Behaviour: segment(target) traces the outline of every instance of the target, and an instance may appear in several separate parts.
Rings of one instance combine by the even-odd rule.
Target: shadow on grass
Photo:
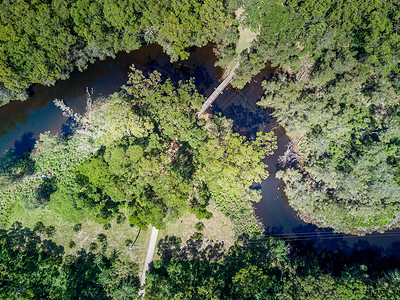
[[[187,240],[183,245],[181,239],[174,236],[167,236],[159,241],[157,253],[162,260],[169,260],[173,259],[182,260],[186,260],[195,259],[207,261],[218,261],[224,258],[225,255],[224,242],[203,241],[201,233],[196,233]]]
[[[76,255],[64,256],[64,248],[38,234],[39,231],[25,228],[19,223],[15,223],[9,230],[0,230],[0,270],[6,270],[0,279],[1,294],[26,299],[30,298],[41,299],[55,298],[60,299],[104,299],[117,298],[131,299],[137,296],[139,281],[137,274],[137,265],[132,262],[119,260],[117,251],[110,256],[99,253],[88,252],[82,248]],[[21,283],[25,284],[21,290]]]
[[[39,251],[45,252],[47,254],[53,256],[58,256],[64,254],[64,248],[50,240],[46,239],[42,240],[42,238],[38,235],[36,231],[30,229],[22,226],[22,224],[18,222],[15,222],[10,229],[6,230],[0,229],[0,239],[4,241],[9,247],[17,250],[26,252],[31,253]]]

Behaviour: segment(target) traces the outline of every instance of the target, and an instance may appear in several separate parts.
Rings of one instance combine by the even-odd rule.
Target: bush
[[[119,224],[123,224],[125,222],[126,218],[124,215],[118,214],[117,216],[116,223]]]
[[[89,249],[91,251],[93,251],[97,249],[98,248],[98,244],[96,242],[92,242],[91,244],[90,242]]]
[[[73,226],[73,231],[75,232],[79,232],[82,228],[82,224],[80,223],[76,224]]]
[[[195,232],[192,237],[193,239],[198,240],[202,240],[203,238],[203,234],[199,232]]]
[[[205,226],[203,222],[199,222],[195,224],[195,228],[197,231],[201,231],[203,230]]]
[[[108,224],[104,224],[103,228],[105,229],[103,230],[108,230],[112,228],[110,227],[112,227],[110,223],[106,223]]]
[[[48,226],[44,228],[44,232],[46,236],[46,237],[50,237],[54,236],[54,235],[56,231],[55,227],[53,226]]]
[[[133,241],[131,239],[127,239],[126,241],[125,239],[125,246],[128,247],[132,244],[133,244]]]
[[[72,240],[70,241],[68,246],[70,247],[68,248],[74,248],[76,245],[76,243]]]
[[[98,234],[97,239],[101,244],[103,244],[107,242],[107,237],[106,235],[101,233],[102,234]]]
[[[39,233],[44,233],[45,227],[43,223],[39,221],[39,222],[36,223],[33,229]]]

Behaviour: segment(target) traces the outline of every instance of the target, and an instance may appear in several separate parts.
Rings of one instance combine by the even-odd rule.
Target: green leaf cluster
[[[172,256],[166,256],[154,263],[154,268],[146,275],[146,299],[183,299],[187,298],[202,299],[396,299],[400,292],[398,284],[398,269],[372,278],[367,274],[365,266],[354,266],[350,268],[344,268],[336,275],[323,272],[315,256],[311,255],[299,256],[289,252],[289,247],[281,240],[271,238],[267,240],[249,239],[241,245],[237,244],[221,257],[217,247],[213,245],[207,246],[212,251],[201,250],[193,257],[185,257],[185,247],[176,246],[172,251]],[[163,249],[167,249],[168,243]]]
[[[81,250],[77,256],[64,256],[62,247],[49,240],[42,240],[40,236],[28,229],[16,224],[7,231],[0,230],[0,296],[4,299],[18,298],[27,299],[116,299],[123,295],[128,299],[135,299],[138,293],[139,283],[136,264],[131,263],[123,263],[116,254],[108,258],[100,253],[94,255]]]

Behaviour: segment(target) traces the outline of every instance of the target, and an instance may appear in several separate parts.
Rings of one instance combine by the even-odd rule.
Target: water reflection
[[[213,110],[225,116],[234,120],[234,130],[249,137],[254,137],[257,131],[274,131],[278,138],[278,148],[272,156],[266,158],[265,161],[268,165],[269,177],[261,183],[262,194],[263,198],[260,202],[253,205],[256,213],[263,223],[266,236],[278,236],[290,242],[294,250],[303,254],[310,250],[319,254],[319,258],[327,270],[342,270],[343,265],[363,264],[369,267],[371,271],[389,269],[400,266],[400,230],[394,230],[381,234],[377,233],[363,237],[336,233],[328,228],[320,228],[316,226],[302,221],[294,210],[289,206],[287,198],[283,192],[283,183],[275,177],[275,173],[279,170],[278,157],[284,153],[290,140],[285,134],[284,129],[277,124],[271,113],[260,109],[255,103],[261,98],[261,91],[254,89],[254,83],[238,93],[232,90],[225,93],[218,98]],[[269,80],[270,76],[267,69],[263,75],[263,79]],[[262,81],[259,75],[257,80]]]
[[[35,144],[36,140],[36,139],[33,138],[33,133],[31,132],[27,132],[23,134],[20,140],[16,140],[14,143],[14,147],[13,152],[14,156],[18,158],[19,157],[26,152],[28,152],[32,150]]]

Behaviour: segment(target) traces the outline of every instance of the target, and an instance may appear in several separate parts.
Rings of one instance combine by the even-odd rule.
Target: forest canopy
[[[169,244],[167,236],[160,242],[159,253],[147,278],[146,298],[273,299],[289,298],[304,299],[398,299],[400,291],[398,270],[375,274],[363,265],[337,267],[336,272],[318,262],[325,256],[336,264],[335,255],[327,251],[318,257],[313,254],[299,255],[282,240],[274,238],[254,238],[262,231],[253,214],[252,204],[261,198],[260,191],[251,187],[269,176],[263,159],[277,148],[274,133],[259,133],[252,139],[232,132],[232,121],[218,114],[199,119],[195,117],[204,100],[191,80],[175,84],[170,80],[162,81],[158,71],[146,75],[133,67],[126,85],[117,93],[90,103],[86,115],[75,114],[61,99],[54,102],[68,118],[68,133],[58,136],[42,132],[33,150],[18,157],[10,150],[0,161],[0,225],[9,229],[0,231],[0,293],[2,297],[92,299],[136,298],[139,286],[137,264],[121,259],[116,249],[106,255],[107,237],[102,233],[97,235],[97,243],[92,242],[90,252],[82,248],[72,256],[64,254],[64,249],[50,240],[56,229],[38,222],[32,230],[9,222],[11,213],[30,215],[39,211],[64,221],[78,233],[83,221],[109,231],[112,224],[125,221],[140,232],[151,225],[161,229],[187,211],[202,219],[212,217],[208,205],[213,204],[234,221],[249,220],[248,227],[237,226],[236,234],[246,236],[224,254],[210,241],[196,253],[202,241],[202,233],[196,232],[189,248]],[[393,0],[350,1],[346,0],[230,0],[181,0],[175,1],[107,0],[6,0],[0,2],[0,104],[28,98],[28,89],[34,84],[53,85],[57,80],[66,79],[73,70],[84,70],[89,63],[154,42],[160,44],[172,62],[187,59],[191,48],[214,43],[219,65],[227,70],[238,61],[240,65],[232,82],[233,87],[242,88],[269,63],[274,69],[273,75],[263,83],[264,95],[258,104],[272,112],[292,140],[281,159],[277,177],[283,179],[289,203],[305,221],[346,233],[364,234],[400,226],[400,104],[399,46],[400,38],[400,3]],[[132,251],[135,242],[127,238],[123,247]],[[243,43],[243,32],[251,32],[252,38]],[[195,230],[202,231],[205,224],[198,222]],[[77,245],[72,239],[69,243],[71,249]],[[237,208],[233,213],[227,207]]]
[[[111,1],[91,0],[63,1],[29,1],[18,0],[0,2],[0,96],[3,103],[9,100],[26,98],[28,87],[35,83],[50,85],[59,79],[65,79],[74,68],[82,70],[95,59],[114,55],[119,51],[130,51],[145,43],[158,42],[173,61],[187,58],[191,46],[202,46],[210,42],[216,43],[217,64],[228,68],[236,60],[241,62],[232,83],[234,87],[241,88],[269,62],[276,70],[273,78],[264,85],[265,97],[258,103],[263,107],[274,109],[274,114],[293,140],[291,151],[298,154],[297,162],[285,163],[279,175],[285,180],[290,203],[299,212],[303,219],[344,232],[364,233],[398,226],[400,211],[397,203],[400,185],[399,151],[399,92],[400,88],[399,61],[399,3],[392,0],[348,1],[257,1],[233,1],[224,2],[215,0],[193,1]],[[142,138],[144,144],[161,143],[163,147],[182,150],[186,144],[172,141],[163,145],[163,137],[148,134],[156,128],[150,116],[129,112],[141,125],[115,125],[114,132],[106,138],[116,143],[106,145],[97,153],[92,166],[80,167],[80,178],[91,181],[90,169],[95,166],[100,173],[109,169],[102,169],[115,153],[127,150],[134,146],[123,140],[126,133],[117,126],[124,126],[128,136],[132,135]],[[179,138],[193,148],[204,142],[205,133],[184,124],[178,123],[162,129],[170,139],[175,125],[178,135],[184,127],[189,136]],[[237,53],[240,31],[249,27],[256,39],[249,42],[249,48]],[[180,187],[183,194],[189,190],[182,180]],[[192,171],[196,178],[205,181],[200,172]],[[145,156],[152,149],[136,149]],[[95,180],[96,189],[104,189],[100,182]],[[114,109],[124,110],[125,103]],[[209,174],[216,174],[217,170],[209,170]],[[164,210],[159,207],[153,212]]]
[[[338,274],[324,270],[323,263],[318,261],[318,257],[310,253],[306,255],[298,255],[290,252],[290,248],[281,240],[274,238],[241,240],[230,248],[228,252],[222,255],[214,243],[204,250],[199,246],[190,252],[195,254],[189,256],[185,250],[190,244],[176,245],[171,249],[167,248],[169,241],[160,241],[161,246],[159,250],[161,258],[155,262],[148,275],[146,295],[147,299],[157,299],[161,298],[170,299],[196,298],[209,299],[316,299],[396,299],[400,292],[398,282],[398,271],[390,271],[385,276],[375,274],[370,276],[366,266],[357,265],[338,268]]]
[[[27,98],[26,89],[33,84],[53,85],[56,80],[68,78],[73,69],[84,70],[89,62],[109,56],[113,56],[120,51],[131,51],[137,49],[144,43],[158,42],[173,61],[188,58],[187,49],[192,46],[203,46],[209,42],[220,42],[225,32],[232,22],[231,18],[224,8],[222,1],[213,0],[197,1],[148,1],[134,0],[124,1],[82,0],[72,1],[56,0],[52,1],[48,0],[35,1],[19,0],[13,1],[0,1],[0,97],[0,105],[14,99]]]
[[[269,61],[278,69],[272,80],[264,83],[265,97],[258,103],[263,107],[274,109],[274,114],[293,141],[287,152],[292,159],[283,161],[283,171],[278,174],[286,183],[286,191],[291,206],[300,212],[303,219],[344,232],[362,233],[397,227],[400,214],[398,196],[400,191],[399,146],[398,139],[400,131],[399,117],[399,16],[399,3],[395,1],[288,1],[270,1],[264,4],[250,0],[247,4],[247,21],[252,27],[261,24],[259,38],[244,64],[249,72],[238,72],[237,85],[241,86],[263,67],[260,61]]]

